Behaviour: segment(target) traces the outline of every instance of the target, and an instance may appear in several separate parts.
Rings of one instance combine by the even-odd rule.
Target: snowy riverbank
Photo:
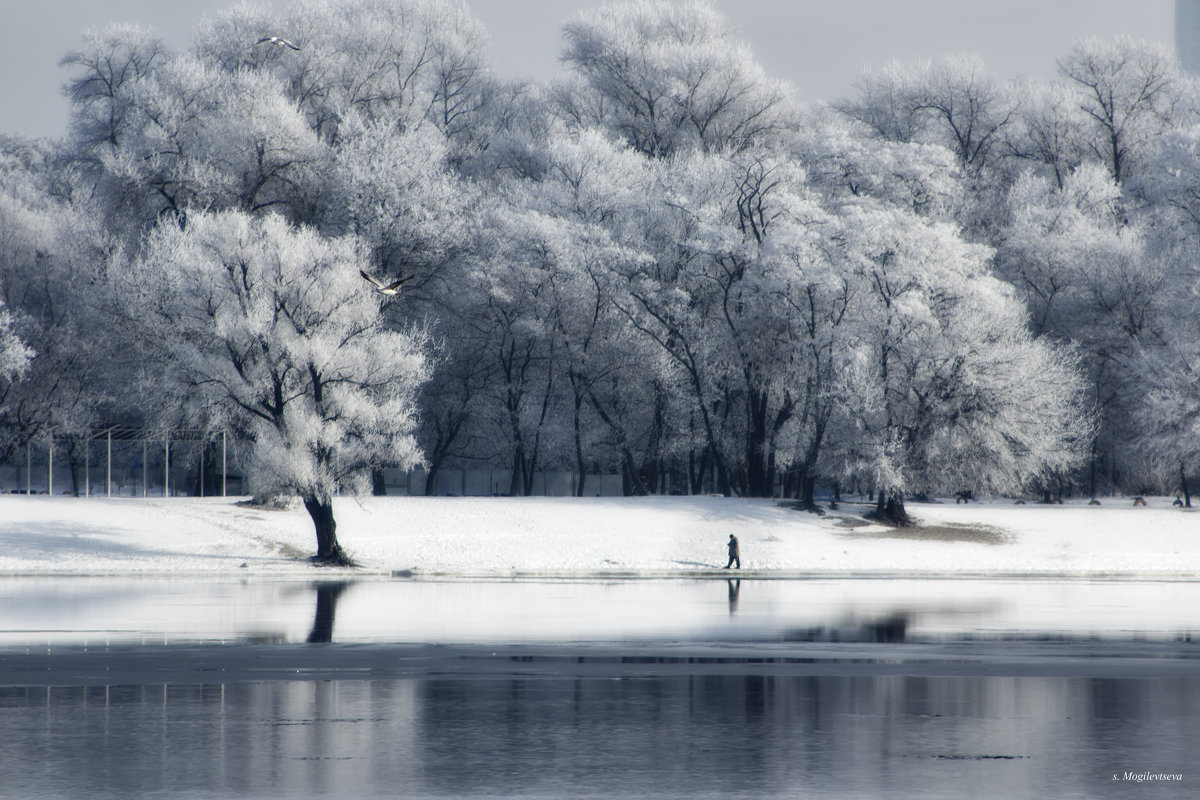
[[[372,497],[335,501],[339,538],[367,575],[411,571],[416,575],[491,576],[677,576],[703,574],[724,567],[727,534],[736,533],[741,543],[744,578],[842,574],[928,576],[1020,575],[1200,577],[1200,515],[1171,506],[1170,498],[1150,498],[1148,507],[1133,507],[1129,499],[1111,498],[1098,508],[1077,502],[1061,506],[1016,505],[1004,500],[969,504],[911,504],[910,511],[924,527],[900,531],[864,524],[857,514],[866,507],[846,503],[839,512],[822,516],[790,510],[773,501],[706,497],[634,498],[462,498]],[[242,506],[234,499],[114,499],[0,495],[0,574],[187,574],[297,575],[316,570],[304,561],[316,543],[304,509],[272,510]]]

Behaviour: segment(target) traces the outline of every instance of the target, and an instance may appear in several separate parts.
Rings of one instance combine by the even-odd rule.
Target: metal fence
[[[34,494],[68,494],[118,496],[166,496],[185,494],[237,495],[245,492],[244,478],[231,459],[231,441],[224,433],[210,434],[202,431],[179,429],[166,432],[110,425],[93,433],[77,436],[52,436],[26,446],[24,463],[0,465],[0,488],[9,493]],[[213,459],[215,468],[205,468],[206,453]]]
[[[511,472],[507,470],[463,469],[443,469],[438,470],[434,479],[434,494],[440,496],[500,496],[508,494],[511,483]],[[566,471],[545,471],[533,473],[531,494],[538,496],[574,496],[577,492],[580,478],[578,473]],[[387,494],[424,495],[429,476],[422,467],[411,470],[384,469],[384,487]],[[583,482],[585,496],[621,496],[623,492],[621,476],[616,474],[597,474],[588,474]]]
[[[61,494],[110,497],[237,496],[248,494],[251,488],[238,458],[241,448],[230,436],[197,430],[178,429],[166,432],[143,428],[108,426],[86,435],[49,437],[25,448],[24,458],[0,465],[0,492],[26,494]],[[496,496],[508,494],[512,474],[506,470],[468,469],[440,469],[432,482],[435,496]],[[429,475],[422,466],[411,470],[383,469],[383,489],[387,495],[425,495]],[[531,494],[539,496],[575,496],[581,476],[569,471],[543,471],[534,474]],[[623,482],[618,474],[588,474],[583,481],[585,496],[621,496]]]

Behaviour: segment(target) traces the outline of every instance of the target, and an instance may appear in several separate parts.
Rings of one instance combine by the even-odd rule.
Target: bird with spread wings
[[[278,46],[285,47],[298,51],[302,48],[291,41],[278,36],[265,36],[258,40],[255,44],[270,43]]]
[[[376,288],[374,289],[381,294],[388,296],[395,296],[399,294],[402,285],[413,278],[415,276],[411,275],[395,281],[389,284],[385,284],[361,269],[359,274]]]

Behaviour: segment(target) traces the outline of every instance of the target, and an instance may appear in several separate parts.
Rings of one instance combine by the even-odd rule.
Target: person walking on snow
[[[728,569],[736,563],[736,568],[740,569],[740,553],[738,541],[735,535],[730,534],[729,538],[728,547],[729,560],[724,569]]]

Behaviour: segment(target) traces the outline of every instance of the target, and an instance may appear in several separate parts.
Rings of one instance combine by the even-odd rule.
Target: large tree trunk
[[[579,475],[579,479],[574,496],[580,497],[584,496],[587,471],[587,466],[582,446],[581,421],[581,410],[584,397],[582,393],[577,390],[574,397],[574,415],[573,419],[574,431],[574,441],[576,466]]]
[[[307,493],[303,498],[304,505],[314,523],[317,541],[317,553],[310,560],[319,564],[339,566],[354,566],[354,563],[341,548],[336,538],[336,525],[333,514],[331,500]]]
[[[880,490],[878,496],[875,510],[868,516],[878,522],[896,527],[908,527],[914,525],[913,520],[906,514],[903,492]]]
[[[699,460],[697,460],[694,449],[689,451],[688,477],[689,481],[689,495],[702,495],[706,474],[710,465],[709,450],[707,445],[701,452]]]
[[[819,510],[815,498],[815,474],[806,469],[803,474],[800,491],[801,493],[801,503],[802,507],[808,510]]]
[[[749,426],[746,446],[747,480],[745,486],[749,497],[770,497],[774,495],[777,439],[779,432],[792,416],[795,405],[789,393],[785,393],[782,403],[772,419],[768,420],[769,391],[751,389],[748,394],[750,403]]]
[[[524,482],[525,469],[524,464],[524,453],[519,443],[513,453],[513,458],[508,496],[514,497],[523,496],[527,494],[526,488]]]
[[[646,496],[650,494],[643,472],[637,468],[633,454],[627,447],[622,447],[621,452],[622,456],[623,496]]]
[[[433,421],[436,438],[434,444],[428,449],[427,460],[429,465],[424,490],[425,496],[432,496],[436,495],[437,477],[442,464],[446,461],[466,419],[465,413],[456,413],[444,419],[445,429],[443,430],[443,419],[435,416]]]
[[[769,471],[767,467],[767,442],[768,436],[766,420],[768,397],[767,393],[752,390],[748,393],[749,413],[749,428],[745,447],[746,476],[744,490],[748,497],[768,497]]]

